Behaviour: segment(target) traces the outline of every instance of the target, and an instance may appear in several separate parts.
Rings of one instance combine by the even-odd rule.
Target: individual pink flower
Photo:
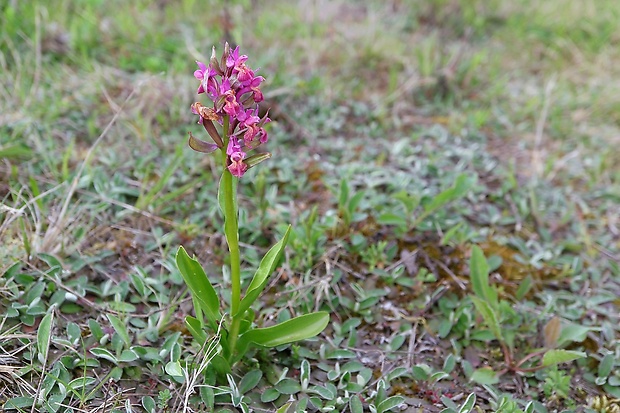
[[[217,72],[210,66],[206,66],[203,62],[196,61],[199,69],[194,72],[194,76],[201,81],[197,91],[198,94],[204,93],[205,91],[213,98],[217,93],[217,83],[215,79]]]
[[[244,64],[246,60],[247,62],[248,57],[247,55],[243,55],[239,56],[239,46],[238,46],[231,52],[230,52],[226,59],[226,64],[227,68],[234,68],[238,67]]]
[[[255,77],[255,73],[252,69],[245,65],[245,63],[241,63],[240,65],[234,67],[233,69],[233,73],[237,74],[237,78],[242,84],[246,84],[252,81]]]
[[[240,179],[244,174],[247,171],[248,167],[243,161],[245,157],[245,152],[234,152],[230,157],[230,164],[228,167],[228,169],[232,175]]]
[[[251,124],[258,123],[260,119],[258,115],[258,108],[250,109],[240,111],[237,115],[237,119],[241,124],[242,126],[246,127]]]
[[[257,76],[250,79],[244,87],[240,89],[239,94],[240,95],[247,93],[252,93],[252,98],[255,103],[259,103],[263,101],[264,97],[260,89],[260,85],[265,79],[261,76]]]
[[[242,151],[238,140],[235,136],[231,136],[229,142],[227,149],[227,154],[230,161],[228,168],[232,175],[239,178],[244,174],[248,167],[243,161],[246,157],[246,153]]]
[[[250,148],[256,148],[258,145],[267,141],[267,134],[262,126],[270,120],[266,116],[262,121],[258,115],[258,108],[253,109],[249,109],[242,112],[237,116],[237,120],[239,120],[239,127],[243,129],[239,132],[243,132],[243,139],[246,146]],[[243,131],[244,127],[246,131]]]
[[[226,152],[229,157],[234,153],[241,152],[241,146],[238,141],[238,138],[235,136],[231,136],[229,141],[228,143],[227,150]]]
[[[221,110],[232,117],[236,117],[238,113],[242,110],[242,107],[237,100],[235,90],[231,88],[230,81],[227,79],[225,79],[220,86],[220,94],[216,102],[216,110],[219,114]]]

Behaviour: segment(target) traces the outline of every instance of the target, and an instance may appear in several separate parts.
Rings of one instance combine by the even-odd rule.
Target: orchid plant
[[[247,170],[271,157],[270,152],[247,154],[268,141],[268,134],[264,127],[270,120],[267,114],[260,118],[258,104],[264,100],[260,87],[265,79],[245,64],[249,57],[240,54],[238,46],[233,50],[226,44],[221,58],[217,59],[214,48],[209,64],[197,62],[199,68],[193,75],[201,82],[196,93],[206,94],[213,104],[206,106],[199,102],[194,103],[191,108],[193,113],[199,116],[198,123],[202,125],[210,137],[210,141],[201,140],[189,133],[189,146],[196,151],[206,153],[219,153],[222,173],[218,194],[219,205],[224,217],[224,230],[230,256],[230,278],[231,286],[230,302],[223,306],[217,293],[200,263],[194,258],[190,258],[185,249],[180,247],[176,256],[176,263],[191,293],[196,317],[187,316],[185,320],[188,329],[200,344],[207,342],[207,330],[221,334],[219,354],[212,361],[219,372],[228,372],[234,364],[240,360],[251,346],[273,347],[313,337],[319,334],[328,324],[329,314],[323,311],[301,315],[270,327],[259,328],[254,326],[255,314],[251,307],[261,294],[280,260],[290,232],[290,224],[282,239],[265,254],[243,296],[241,281],[241,256],[239,244],[237,189],[239,179],[243,177]]]

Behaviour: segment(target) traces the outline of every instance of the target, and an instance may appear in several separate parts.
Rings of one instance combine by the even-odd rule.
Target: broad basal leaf
[[[252,329],[241,336],[237,345],[238,354],[244,354],[251,343],[263,347],[273,347],[302,340],[316,336],[324,330],[329,321],[329,314],[323,311],[299,316],[271,327]]]
[[[221,318],[219,310],[219,299],[203,268],[197,260],[189,256],[183,247],[179,247],[176,257],[177,266],[193,296],[202,304],[202,308],[212,328],[217,329],[217,323]]]
[[[273,272],[283,252],[289,237],[291,226],[289,225],[283,238],[271,248],[263,258],[249,286],[245,295],[241,301],[238,312],[234,315],[235,317],[245,312],[258,297],[266,285],[270,276]]]
[[[191,316],[186,316],[185,321],[187,327],[190,332],[196,341],[202,346],[206,342],[207,338],[207,334],[202,328],[202,323],[197,319]]]

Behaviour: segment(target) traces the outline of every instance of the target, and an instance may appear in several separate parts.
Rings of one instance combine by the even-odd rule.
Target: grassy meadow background
[[[442,411],[620,412],[620,7],[615,0],[536,0],[242,1],[0,0],[0,405],[7,411],[35,412],[180,411],[240,410],[242,401],[256,411]],[[213,44],[221,52],[224,41],[239,45],[266,81],[263,88],[273,121],[269,126],[272,159],[247,173],[240,182],[242,256],[247,278],[266,250],[292,222],[294,229],[287,252],[256,314],[262,326],[320,308],[331,312],[331,323],[319,338],[269,351],[257,349],[235,372],[235,383],[213,389],[211,378],[197,375],[193,384],[167,364],[187,360],[189,376],[202,355],[182,322],[193,307],[173,259],[179,244],[198,257],[216,283],[226,289],[226,253],[216,195],[217,162],[187,147],[187,132],[203,133],[189,107],[198,97],[194,60],[208,61]],[[499,334],[472,302],[470,255],[478,245],[488,260],[491,286],[500,298]],[[551,348],[582,356],[540,368],[542,350]]]

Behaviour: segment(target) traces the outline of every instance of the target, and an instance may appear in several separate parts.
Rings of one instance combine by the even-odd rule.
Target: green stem
[[[229,118],[224,116],[223,133],[225,139],[224,146],[221,150],[224,169],[222,187],[224,200],[225,232],[230,255],[231,281],[232,292],[231,299],[231,312],[232,320],[229,332],[229,341],[231,356],[234,356],[234,352],[241,321],[242,315],[237,313],[239,308],[241,292],[240,257],[238,234],[238,214],[236,202],[236,187],[234,184],[234,178],[227,168],[227,156],[226,151],[229,139],[228,135],[229,123]]]

